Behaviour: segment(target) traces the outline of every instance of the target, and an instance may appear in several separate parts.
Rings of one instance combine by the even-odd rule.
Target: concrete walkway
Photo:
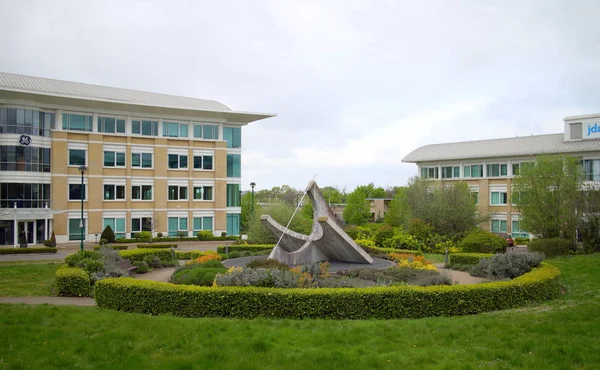
[[[43,304],[56,305],[63,305],[86,306],[96,306],[96,302],[93,298],[85,297],[65,297],[43,296],[44,297],[36,296],[30,296],[28,297],[0,297],[0,304],[18,304],[39,305]]]
[[[177,268],[173,267],[169,267],[151,271],[147,273],[141,274],[136,274],[132,275],[132,278],[143,280],[149,280],[163,282],[168,282],[171,276]]]
[[[458,284],[462,285],[467,284],[478,284],[482,283],[489,282],[489,280],[482,278],[472,276],[467,272],[460,271],[456,270],[448,269],[445,268],[443,263],[434,264],[440,274],[447,277],[451,279],[454,284]]]

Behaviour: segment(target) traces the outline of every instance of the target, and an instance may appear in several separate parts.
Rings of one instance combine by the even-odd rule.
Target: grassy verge
[[[47,296],[51,294],[50,290],[50,286],[56,271],[61,264],[51,263],[53,264],[22,264],[0,265],[0,296]]]
[[[11,265],[26,265],[45,264],[62,264],[64,263],[58,260],[28,260],[26,261],[0,261],[0,266]]]
[[[128,314],[95,308],[0,305],[0,357],[7,368],[83,368],[266,369],[365,369],[430,368],[441,369],[512,368],[535,369],[596,368],[600,361],[600,342],[595,328],[600,327],[597,311],[600,288],[600,253],[592,256],[581,256],[554,259],[550,261],[562,270],[566,294],[557,300],[545,304],[474,316],[429,318],[416,320],[368,320],[364,321],[288,320],[185,319],[168,316],[153,317],[137,314]]]
[[[425,258],[435,264],[436,263],[444,263],[444,255],[442,254],[438,254],[424,253]]]

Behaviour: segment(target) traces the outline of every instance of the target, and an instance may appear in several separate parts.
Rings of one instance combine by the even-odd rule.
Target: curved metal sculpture
[[[290,265],[295,265],[325,261],[336,261],[369,264],[373,263],[373,259],[345,233],[335,220],[335,216],[329,207],[316,182],[311,181],[306,190],[313,207],[313,226],[310,236],[294,232],[281,225],[267,215],[261,216],[261,222],[279,241],[268,257]]]

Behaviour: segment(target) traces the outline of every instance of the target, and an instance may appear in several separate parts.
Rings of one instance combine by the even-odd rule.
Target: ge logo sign
[[[22,145],[27,146],[31,144],[31,137],[27,135],[21,135],[19,139],[19,143]]]

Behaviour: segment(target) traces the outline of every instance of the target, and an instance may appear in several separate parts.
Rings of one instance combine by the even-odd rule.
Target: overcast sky
[[[416,174],[416,165],[402,163],[401,158],[417,147],[433,143],[563,132],[563,116],[600,112],[600,1],[415,1],[310,1],[260,0],[212,1],[57,1],[0,0],[0,71],[217,100],[235,110],[277,113],[277,117],[255,122],[243,129],[242,177],[245,190],[253,180],[259,189],[286,184],[302,189],[315,174],[318,184],[350,189],[369,182],[382,186],[404,185],[408,178]]]

